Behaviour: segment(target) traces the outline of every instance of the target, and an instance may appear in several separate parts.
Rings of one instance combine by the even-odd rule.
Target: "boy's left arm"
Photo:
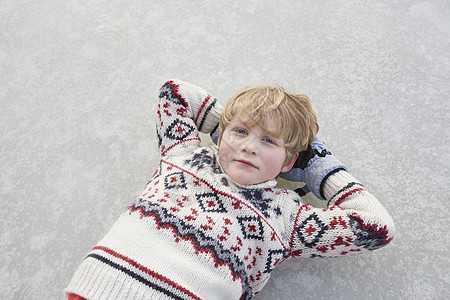
[[[381,203],[358,181],[354,177],[344,170],[340,170],[329,176],[323,186],[324,195],[328,202],[328,209],[320,209],[308,204],[301,206],[294,218],[290,242],[291,254],[295,256],[309,257],[336,256],[359,253],[380,248],[388,244],[394,237],[395,229],[393,220]]]
[[[328,151],[321,140],[316,137],[308,149],[300,154],[293,169],[287,175],[288,179],[306,182],[308,188],[320,199],[328,201],[328,209],[322,209],[316,208],[311,205],[304,205],[295,213],[290,243],[293,256],[334,256],[360,253],[364,251],[377,249],[386,245],[393,239],[395,231],[394,223],[387,211],[380,203],[363,185],[347,172],[347,167]]]

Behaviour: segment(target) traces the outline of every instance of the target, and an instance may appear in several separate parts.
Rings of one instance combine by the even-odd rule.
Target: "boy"
[[[346,171],[345,167],[324,149],[323,144],[314,137],[318,130],[316,117],[306,96],[292,95],[279,88],[249,88],[237,94],[225,105],[223,113],[216,100],[199,87],[180,81],[169,81],[161,88],[157,125],[158,142],[162,157],[158,168],[137,201],[122,215],[110,231],[87,256],[64,292],[91,299],[249,299],[263,288],[275,266],[291,257],[318,257],[348,255],[376,249],[385,245],[393,238],[394,230],[392,219],[378,201]],[[275,176],[284,171],[287,178],[306,182],[309,189],[320,198],[328,200],[328,209],[320,209],[303,203],[298,194],[291,190],[275,188]],[[199,147],[198,131],[212,133],[220,117],[220,132],[218,147]]]

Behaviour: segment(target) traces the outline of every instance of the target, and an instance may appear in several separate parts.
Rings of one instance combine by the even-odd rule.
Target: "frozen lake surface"
[[[0,299],[62,299],[64,288],[84,256],[107,231],[122,211],[134,200],[159,164],[155,128],[155,103],[161,83],[173,77],[204,87],[222,103],[244,85],[259,82],[281,84],[289,90],[309,95],[319,116],[320,134],[330,151],[348,165],[352,174],[364,183],[385,206],[396,221],[397,233],[395,240],[385,248],[360,257],[290,260],[276,269],[266,287],[255,299],[436,299],[449,298],[449,192],[450,1],[366,1],[348,0],[326,1],[142,1],[95,0],[91,1],[41,1],[3,0],[0,6],[0,196],[2,208],[0,212]]]

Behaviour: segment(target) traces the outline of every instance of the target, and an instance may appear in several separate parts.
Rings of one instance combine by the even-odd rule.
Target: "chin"
[[[253,182],[255,181],[248,178],[241,178],[238,176],[236,177],[230,177],[237,183],[243,185],[249,185],[256,184],[256,182]]]

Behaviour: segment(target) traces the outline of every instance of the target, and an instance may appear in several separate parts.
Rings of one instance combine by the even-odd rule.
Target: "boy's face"
[[[273,179],[281,172],[286,172],[290,170],[297,156],[285,165],[286,155],[286,151],[282,137],[276,137],[276,132],[278,128],[278,120],[272,116],[267,120],[266,129],[259,125],[249,126],[245,121],[245,114],[241,113],[240,115],[236,116],[223,132],[222,137],[219,143],[219,160],[226,173],[236,182],[243,185],[257,184]]]

